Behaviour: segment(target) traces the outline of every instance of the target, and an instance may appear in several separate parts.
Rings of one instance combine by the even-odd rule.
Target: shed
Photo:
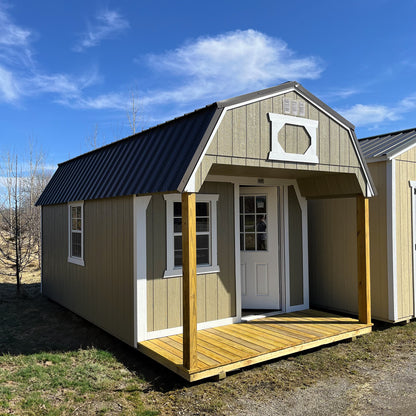
[[[216,103],[72,159],[60,164],[37,203],[42,206],[42,290],[44,294],[191,381],[224,374],[229,371],[266,360],[371,332],[368,236],[368,198],[374,195],[374,187],[356,139],[353,125],[296,82],[288,82],[278,86]],[[338,198],[351,196],[356,200],[357,245],[355,279],[350,289],[357,294],[358,319],[310,309],[309,274],[308,200],[316,198]],[[330,277],[336,282],[343,275],[335,272]]]
[[[409,129],[361,139],[359,143],[368,165],[379,195],[370,200],[370,247],[372,291],[372,318],[390,322],[407,321],[415,317],[416,287],[415,275],[416,225],[416,129]],[[355,202],[351,199],[313,201],[309,202],[309,230],[315,237],[315,242],[311,249],[311,301],[314,305],[352,313],[356,313],[356,294],[349,288],[349,284],[353,281],[356,263],[355,248],[355,216],[350,212]],[[330,262],[322,262],[323,251],[329,253]],[[341,276],[341,280],[331,281],[334,271]],[[327,282],[332,281],[332,285],[323,285],[327,289],[322,290],[322,281]],[[322,227],[327,231],[322,233]]]

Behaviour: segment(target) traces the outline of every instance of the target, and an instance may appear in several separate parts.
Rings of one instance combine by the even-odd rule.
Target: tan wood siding
[[[412,222],[412,195],[409,181],[416,181],[416,153],[413,148],[407,152],[399,156],[395,159],[396,167],[396,176],[395,180],[396,188],[396,237],[397,281],[397,305],[398,319],[403,319],[414,315],[413,284],[413,277]]]
[[[219,194],[217,209],[218,264],[221,272],[199,275],[197,277],[197,322],[205,322],[235,316],[236,312],[235,307],[236,298],[235,289],[234,240],[234,189],[232,184],[206,182],[201,189],[200,193]],[[166,207],[163,195],[155,194],[152,198],[147,211],[147,303],[147,331],[153,331],[182,326],[182,277],[163,278],[166,267]]]
[[[338,199],[332,199],[312,200],[308,201],[309,247],[310,300],[311,305],[337,310],[357,313],[357,252],[356,233],[355,198],[342,198]]]
[[[357,289],[356,278],[357,274],[356,241],[356,219],[355,198],[308,201],[309,227],[309,246],[310,284],[311,304],[314,305],[353,313],[357,313]],[[377,196],[370,199],[370,265],[372,286],[371,291],[372,317],[376,319],[388,320],[388,297],[387,258],[387,233],[386,166],[384,161],[368,165],[378,192]]]
[[[302,215],[301,208],[298,201],[295,190],[293,186],[288,186],[288,200],[289,222],[289,251],[290,259],[289,263],[290,281],[290,306],[300,305],[304,303],[303,294],[303,255],[302,232]]]
[[[291,169],[297,171],[313,171],[350,173],[357,178],[348,194],[353,195],[361,191],[365,192],[365,182],[357,155],[350,138],[348,130],[336,122],[327,115],[295,93],[293,92],[239,107],[226,112],[201,164],[196,173],[196,189],[200,188],[213,164],[281,169]],[[319,164],[311,164],[268,160],[271,142],[271,125],[267,115],[268,112],[282,113],[282,98],[289,98],[305,102],[305,117],[319,121],[319,126],[317,132],[317,154],[319,158]],[[302,154],[309,140],[304,129],[296,126],[287,125],[279,132],[279,140],[287,151]]]
[[[67,204],[46,206],[42,207],[43,263],[43,294],[127,343],[134,346],[134,320],[133,229],[133,201],[131,197],[122,197],[88,201],[84,202],[84,251],[85,267],[68,263],[68,208]]]

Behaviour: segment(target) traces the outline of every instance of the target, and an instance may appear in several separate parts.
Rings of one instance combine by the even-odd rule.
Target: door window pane
[[[253,250],[266,251],[268,246],[267,241],[268,236],[267,225],[267,195],[258,195],[254,196],[244,195],[240,201],[240,250]]]

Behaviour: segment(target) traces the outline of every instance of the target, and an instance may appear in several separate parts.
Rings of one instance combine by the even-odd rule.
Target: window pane
[[[209,249],[209,235],[197,235],[196,238],[196,242],[197,250],[202,249]]]
[[[267,234],[265,233],[261,233],[257,234],[257,250],[264,251],[268,250],[267,249]]]
[[[240,215],[240,232],[243,232],[244,230],[244,216],[242,215]]]
[[[176,217],[180,217],[182,216],[181,207],[181,202],[174,202],[174,206],[173,204],[174,210],[174,216]]]
[[[240,207],[240,213],[243,213],[244,211],[244,203],[243,196],[240,196],[240,205],[239,203]]]
[[[209,264],[209,249],[197,249],[197,265],[205,265]]]
[[[207,202],[197,202],[196,205],[196,215],[197,217],[201,217],[201,216],[205,217],[209,216],[209,203]]]
[[[72,218],[76,218],[77,216],[77,207],[71,207],[71,216]]]
[[[81,258],[81,234],[79,233],[72,233],[71,244],[71,256],[73,257],[77,257]]]
[[[240,250],[245,250],[244,241],[244,235],[242,232],[240,235]]]
[[[249,233],[245,234],[245,249],[246,251],[251,250],[255,250],[255,234],[253,233]]]
[[[267,226],[266,217],[263,215],[257,215],[256,224],[256,231],[259,232],[266,232],[267,228]]]
[[[181,233],[182,231],[182,218],[174,218],[174,232],[177,233]]]
[[[77,218],[81,218],[81,208],[82,207],[78,206],[76,208],[76,214]]]
[[[264,196],[257,196],[256,199],[256,212],[259,213],[266,213],[266,197]]]
[[[182,266],[182,250],[175,250],[174,253],[174,267],[178,267]]]
[[[77,230],[77,221],[76,219],[72,219],[72,225],[71,223],[72,230]]]
[[[245,232],[254,232],[255,230],[255,216],[253,215],[245,215]]]
[[[254,213],[254,196],[245,196],[244,199],[244,203],[245,213]]]
[[[199,232],[208,232],[209,230],[209,219],[208,217],[204,218],[198,218],[197,216],[196,221],[196,231]]]
[[[174,250],[182,250],[182,236],[175,236],[174,239]]]

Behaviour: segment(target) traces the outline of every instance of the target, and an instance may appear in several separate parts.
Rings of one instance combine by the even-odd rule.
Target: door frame
[[[242,318],[241,285],[241,274],[240,245],[239,212],[240,186],[263,187],[278,186],[282,188],[280,202],[281,206],[280,223],[279,223],[282,239],[280,243],[280,250],[282,251],[280,264],[282,280],[281,293],[282,293],[281,304],[282,310],[278,313],[292,312],[309,308],[309,279],[308,256],[307,202],[305,198],[301,196],[297,181],[293,179],[263,178],[251,177],[243,177],[212,175],[208,175],[205,181],[233,183],[234,187],[234,232],[235,242],[234,244],[235,252],[236,310],[236,317],[239,322]],[[288,194],[288,187],[293,185],[301,209],[302,217],[302,237],[303,259],[303,297],[304,303],[300,305],[290,306],[290,272],[289,267],[290,263],[289,242]]]

